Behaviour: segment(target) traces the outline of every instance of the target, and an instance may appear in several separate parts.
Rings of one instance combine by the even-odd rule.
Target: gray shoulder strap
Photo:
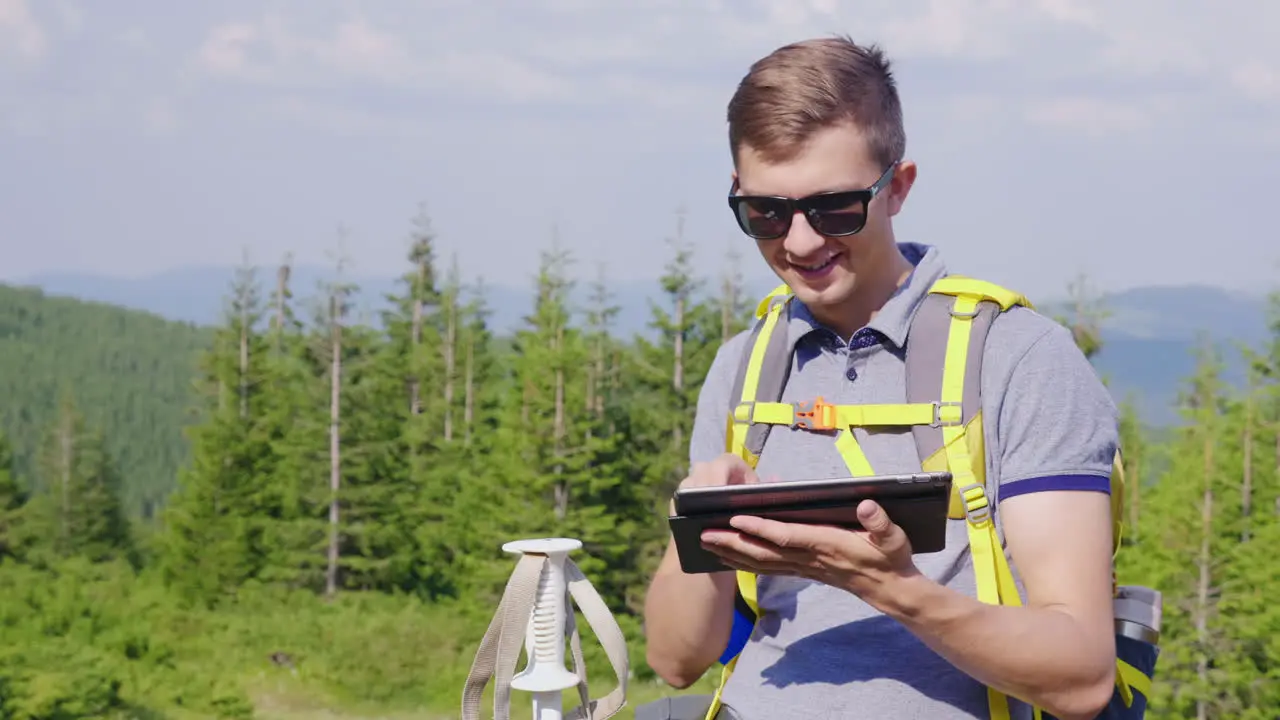
[[[757,391],[753,402],[776,402],[781,400],[790,371],[792,362],[787,327],[790,311],[789,299],[768,339],[757,385]],[[730,415],[741,402],[747,367],[767,316],[757,319],[743,348],[728,409]],[[745,443],[747,449],[758,457],[762,451],[772,426],[767,423],[753,423],[749,429]]]
[[[931,294],[926,297],[913,318],[908,334],[906,353],[906,387],[908,403],[926,403],[939,401],[941,395],[946,349],[950,331],[951,312],[956,298],[943,294]],[[962,406],[962,421],[968,424],[981,408],[980,385],[983,351],[989,328],[1000,309],[999,305],[989,300],[978,304],[972,325],[966,364]],[[943,436],[941,427],[929,425],[917,425],[912,428],[921,463],[943,447]]]

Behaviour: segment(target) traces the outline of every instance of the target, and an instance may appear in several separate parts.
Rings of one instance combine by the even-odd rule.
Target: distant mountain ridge
[[[1118,399],[1133,395],[1147,420],[1158,425],[1178,420],[1171,408],[1183,381],[1194,369],[1194,345],[1202,336],[1215,342],[1227,368],[1228,381],[1242,383],[1245,371],[1236,346],[1241,343],[1257,347],[1268,340],[1265,295],[1238,292],[1212,286],[1188,285],[1143,287],[1107,294],[1100,299],[1110,315],[1103,324],[1104,346],[1095,363]],[[63,295],[151,312],[165,318],[205,325],[217,323],[235,271],[232,267],[205,266],[178,269],[141,278],[117,278],[88,274],[50,273],[27,277],[21,283],[36,286],[53,295]],[[620,307],[615,330],[624,337],[647,332],[651,301],[660,300],[661,286],[656,280],[612,284],[613,303]],[[523,286],[487,285],[483,288],[495,332],[506,333],[518,328],[533,305],[533,279]],[[356,275],[347,279],[359,285],[358,312],[366,321],[375,322],[388,294],[402,291],[397,277]],[[321,266],[299,265],[293,268],[291,282],[294,297],[303,300],[317,294],[321,282],[332,277],[332,271]],[[776,282],[772,277],[747,278],[747,295],[753,298],[770,290]],[[1048,315],[1065,309],[1064,299],[1039,298],[1038,306]],[[579,282],[572,296],[580,311],[589,290],[587,283]],[[265,267],[257,273],[266,293],[273,283],[273,268]],[[719,278],[709,277],[702,291],[714,295]]]

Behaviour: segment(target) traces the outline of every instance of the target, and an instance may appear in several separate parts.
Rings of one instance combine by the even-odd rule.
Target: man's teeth
[[[835,260],[837,256],[834,255],[819,263],[810,265],[794,263],[799,268],[812,271],[821,269],[825,267]]]

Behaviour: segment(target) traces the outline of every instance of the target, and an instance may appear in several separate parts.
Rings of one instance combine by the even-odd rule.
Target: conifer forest
[[[216,328],[189,325],[122,308],[52,297],[27,287],[0,289],[0,720],[91,718],[457,718],[464,678],[515,561],[501,544],[522,537],[569,536],[585,543],[573,558],[609,604],[628,639],[632,674],[628,707],[678,692],[660,683],[646,665],[640,615],[646,583],[666,543],[665,502],[686,471],[688,440],[699,390],[719,344],[748,326],[756,302],[732,267],[701,269],[691,261],[692,242],[676,233],[665,274],[653,289],[649,331],[623,338],[614,325],[617,307],[605,275],[574,292],[573,258],[553,244],[530,274],[531,302],[519,331],[499,334],[490,326],[485,290],[438,253],[428,219],[416,218],[398,291],[376,318],[352,310],[363,289],[345,281],[341,265],[323,288],[294,287],[288,260],[276,267],[245,267],[229,280],[224,319]],[[1148,718],[1274,720],[1280,712],[1280,573],[1272,555],[1280,545],[1280,308],[1276,302],[1271,345],[1256,347],[1203,344],[1196,373],[1184,379],[1177,426],[1148,428],[1122,397],[1127,491],[1124,542],[1117,559],[1121,583],[1147,584],[1164,592],[1164,637]],[[1087,354],[1099,352],[1102,309],[1086,299],[1061,317]],[[616,683],[595,638],[581,621],[594,698]],[[1222,378],[1223,358],[1242,353],[1250,363],[1249,382],[1238,388]],[[529,717],[527,694],[513,693],[513,717]],[[1017,288],[1035,300],[1058,288]],[[715,667],[692,691],[714,688]]]

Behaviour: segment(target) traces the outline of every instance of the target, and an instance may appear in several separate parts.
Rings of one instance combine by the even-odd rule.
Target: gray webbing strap
[[[565,627],[569,639],[574,671],[579,677],[578,692],[582,705],[564,714],[564,720],[606,720],[620,711],[624,705],[629,674],[629,659],[624,636],[614,617],[595,589],[572,560],[564,558],[566,580]],[[480,720],[480,699],[490,679],[494,682],[494,720],[510,720],[511,680],[526,637],[541,575],[549,559],[544,555],[522,555],[507,584],[497,610],[480,644],[464,687],[462,703],[462,720]],[[580,636],[573,612],[574,602],[600,641],[618,680],[616,688],[600,700],[590,700]]]
[[[757,402],[778,402],[781,398],[791,369],[792,357],[788,328],[790,301],[789,296],[768,340],[757,384],[756,396],[750,400]],[[741,395],[750,358],[767,316],[757,319],[744,345],[730,400],[730,414],[743,401]],[[772,426],[768,423],[751,423],[744,442],[745,447],[754,455],[760,456]]]
[[[927,403],[939,401],[941,394],[947,345],[950,333],[951,312],[956,298],[942,294],[929,294],[924,300],[912,319],[908,334],[906,353],[906,386],[908,403]],[[996,302],[984,301],[978,304],[971,326],[971,335],[968,347],[961,412],[964,424],[970,422],[981,408],[980,386],[984,346],[990,326],[1000,309]],[[912,429],[921,463],[943,447],[942,428],[929,425],[915,425]]]
[[[731,416],[734,410],[742,400],[742,395],[746,372],[751,355],[766,318],[762,317],[756,320],[751,329],[743,346],[739,359],[737,371],[734,378],[734,382],[728,403],[728,411]]]
[[[494,720],[509,720],[510,682],[526,636],[527,624],[533,610],[537,587],[546,557],[527,555],[521,557],[507,584],[495,615],[482,639],[464,687],[462,709],[462,720],[478,720],[480,699],[490,678],[494,680]]]
[[[951,315],[956,297],[939,293],[927,295],[914,315],[908,333],[906,360],[906,403],[932,403],[940,399]],[[983,301],[978,304],[971,328],[961,410],[964,424],[970,422],[981,409],[981,377],[984,347],[991,324],[1000,312],[998,303]],[[786,322],[789,316],[789,306],[783,313],[770,336],[762,364],[755,401],[776,402],[781,400],[792,362]],[[744,345],[730,403],[730,413],[740,402],[747,366],[766,318],[758,318]],[[942,427],[919,425],[911,427],[921,462],[943,448]],[[772,425],[765,423],[752,423],[744,444],[752,454],[760,456]]]

